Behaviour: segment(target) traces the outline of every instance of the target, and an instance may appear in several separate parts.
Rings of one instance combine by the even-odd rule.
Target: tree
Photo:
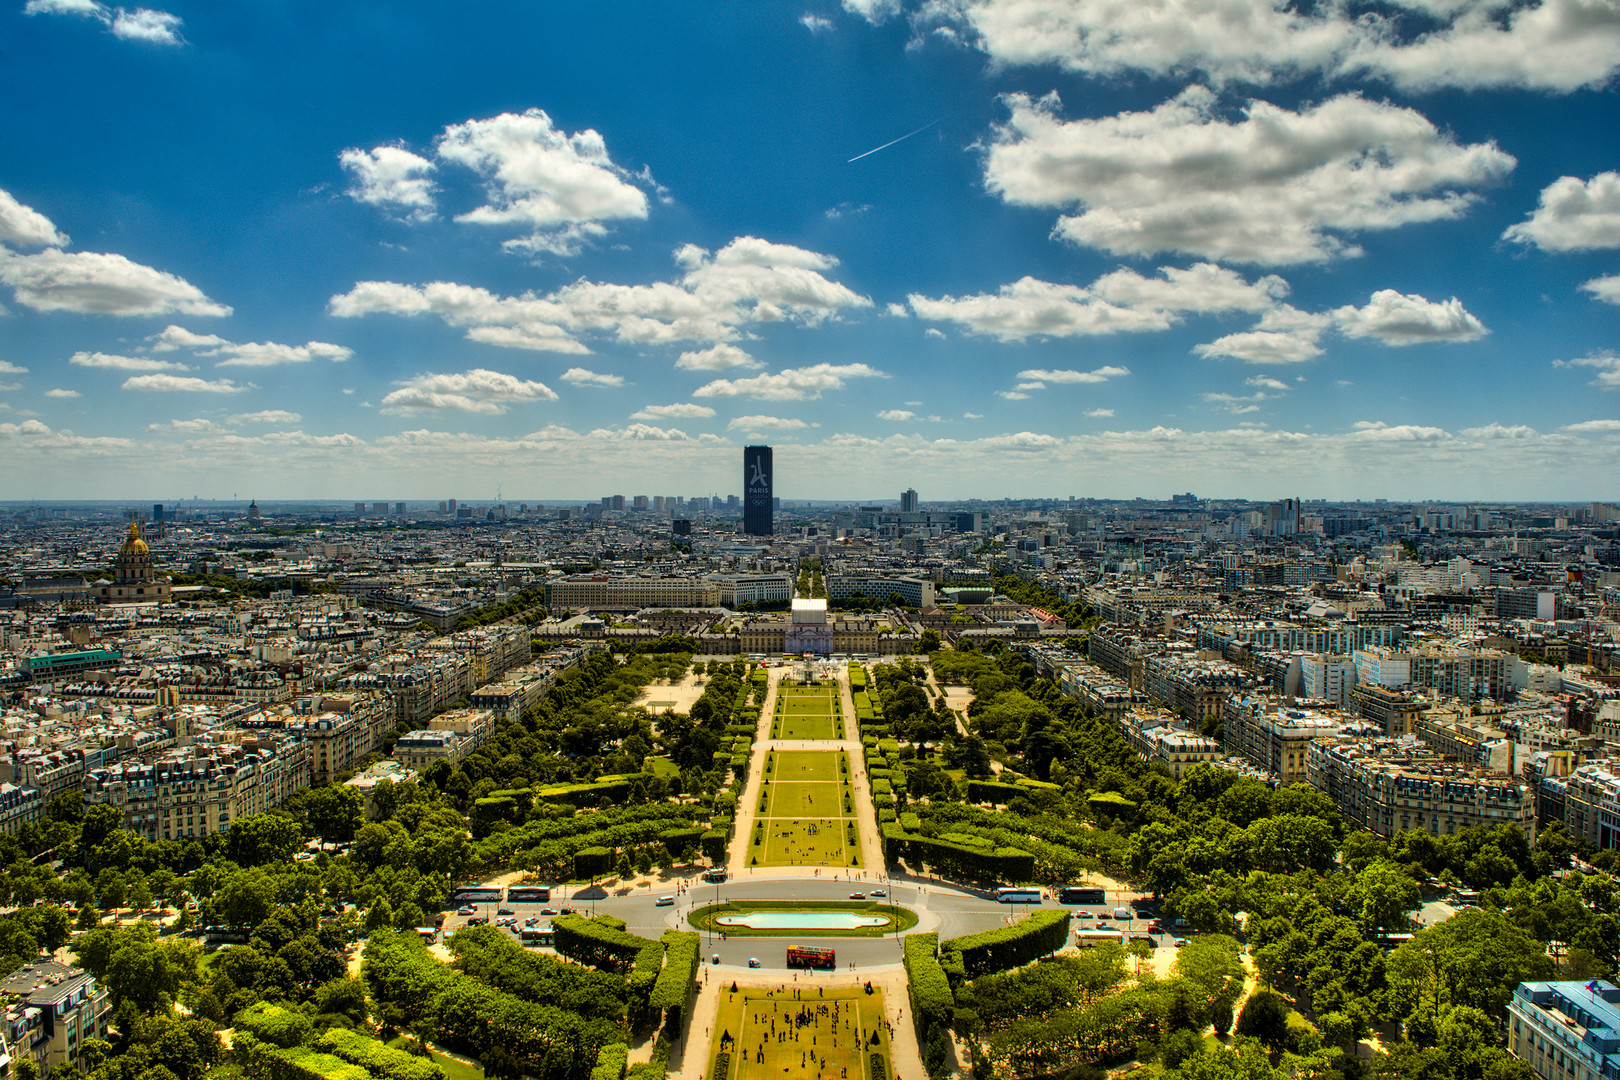
[[[282,863],[290,861],[295,852],[302,847],[303,839],[296,821],[284,814],[268,812],[237,820],[225,833],[224,848],[227,857],[242,867],[255,867],[270,863]]]
[[[931,654],[939,650],[942,646],[941,639],[937,631],[930,628],[922,632],[915,648],[915,653],[924,655]]]
[[[1421,893],[1417,882],[1394,863],[1386,859],[1376,859],[1356,875],[1347,899],[1365,933],[1385,932],[1406,927],[1409,913],[1421,905]]]
[[[347,784],[329,784],[310,791],[303,802],[303,809],[311,829],[324,843],[331,842],[345,843],[353,840],[357,829],[364,823],[362,797],[357,789]]]
[[[1274,1052],[1282,1046],[1287,1034],[1289,1007],[1284,999],[1276,992],[1263,990],[1252,994],[1246,1002],[1238,1018],[1235,1034],[1258,1039]]]
[[[115,807],[105,804],[96,804],[84,811],[80,839],[81,850],[88,851],[104,842],[114,832],[123,826],[123,814]]]
[[[1477,908],[1463,911],[1445,922],[1421,931],[1391,954],[1386,963],[1395,1018],[1404,1018],[1420,1012],[1427,1016],[1430,1027],[1437,1026],[1440,1015],[1451,1006],[1471,1006],[1495,1018],[1502,1018],[1517,983],[1549,978],[1555,972],[1554,962],[1546,955],[1545,947],[1496,910]]]

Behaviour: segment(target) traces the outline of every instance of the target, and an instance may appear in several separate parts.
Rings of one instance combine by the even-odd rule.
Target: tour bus
[[[1105,889],[1098,887],[1066,886],[1061,888],[1059,895],[1060,902],[1064,904],[1106,904],[1106,898]]]
[[[1089,929],[1080,929],[1075,931],[1075,945],[1080,948],[1088,948],[1103,944],[1122,944],[1125,936],[1121,931],[1115,930],[1104,931]]]
[[[791,946],[786,949],[786,962],[789,967],[821,968],[832,969],[836,967],[835,949],[831,948],[804,946]]]
[[[554,938],[554,931],[550,925],[532,927],[526,927],[520,930],[520,940],[526,946],[549,946],[553,944]]]
[[[543,903],[549,901],[551,891],[548,887],[526,886],[513,886],[508,889],[506,898],[508,903]]]
[[[999,903],[1010,904],[1039,904],[1042,899],[1042,891],[1037,888],[1002,887],[996,890],[995,898]]]
[[[501,903],[504,897],[504,890],[499,887],[464,887],[453,891],[446,901],[446,907],[457,907],[468,904]]]

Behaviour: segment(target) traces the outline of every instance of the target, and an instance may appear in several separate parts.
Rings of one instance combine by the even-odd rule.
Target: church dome
[[[139,523],[132,519],[127,537],[121,546],[118,553],[120,560],[132,557],[144,557],[149,555],[149,547],[140,536]]]

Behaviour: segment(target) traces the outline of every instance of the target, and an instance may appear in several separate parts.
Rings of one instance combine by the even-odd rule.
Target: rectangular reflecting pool
[[[722,926],[739,926],[757,930],[770,929],[795,930],[820,929],[860,929],[884,925],[891,921],[888,917],[836,911],[756,911],[738,915],[720,915],[715,918],[715,923]]]

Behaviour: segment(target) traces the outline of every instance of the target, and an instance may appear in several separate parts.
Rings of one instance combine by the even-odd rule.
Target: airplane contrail
[[[941,117],[909,133],[849,159],[846,163],[852,163],[922,132],[938,124],[944,118]]]

